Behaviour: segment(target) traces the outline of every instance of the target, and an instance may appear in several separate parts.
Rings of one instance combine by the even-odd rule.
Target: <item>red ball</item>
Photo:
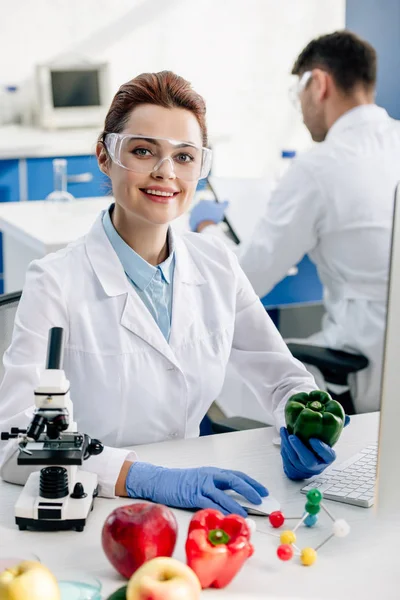
[[[283,513],[280,511],[275,511],[269,514],[269,520],[271,524],[274,528],[278,528],[282,526],[285,520]]]
[[[277,549],[277,554],[279,559],[283,561],[287,561],[291,559],[293,556],[294,552],[293,547],[289,544],[281,544]]]

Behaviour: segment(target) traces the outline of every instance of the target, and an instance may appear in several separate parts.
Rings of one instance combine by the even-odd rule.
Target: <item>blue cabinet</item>
[[[323,297],[323,288],[315,266],[306,254],[297,266],[297,274],[287,276],[282,280],[265,296],[261,300],[277,328],[280,329],[280,309],[286,307],[304,306],[304,304],[321,304]]]
[[[109,179],[99,170],[96,157],[91,155],[85,155],[82,156],[59,157],[67,159],[67,176],[73,176],[80,175],[84,173],[90,174],[92,178],[89,182],[68,183],[68,190],[75,198],[102,196],[107,195],[110,191]],[[42,158],[32,158],[27,160],[27,180],[28,200],[44,200],[48,194],[53,191],[53,167],[52,162],[55,157],[46,157]]]
[[[297,266],[298,271],[296,275],[289,275],[279,282],[262,300],[263,305],[267,308],[272,307],[284,307],[285,305],[292,306],[297,304],[314,303],[322,302],[323,290],[321,282],[318,276],[316,268],[307,255],[306,255]]]
[[[11,160],[0,160],[0,202],[19,201],[19,163],[18,159],[13,159]]]
[[[10,160],[0,160],[0,202],[19,201],[19,161],[15,158]],[[3,267],[2,244],[2,236],[0,232],[0,293],[3,293]]]

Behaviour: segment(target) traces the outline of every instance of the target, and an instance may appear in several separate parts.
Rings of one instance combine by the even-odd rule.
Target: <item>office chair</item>
[[[2,359],[4,353],[7,349],[11,342],[15,316],[16,311],[22,292],[18,291],[12,293],[0,295],[0,359]],[[2,360],[0,360],[0,382],[3,374],[3,369]]]
[[[288,347],[294,357],[303,363],[315,366],[320,370],[325,380],[329,394],[336,400],[340,402],[345,410],[346,414],[351,415],[355,414],[355,410],[354,405],[349,388],[348,376],[361,370],[367,367],[369,363],[368,359],[364,356],[317,346],[308,344],[288,343]],[[329,384],[335,385],[346,386],[347,390],[340,394],[329,389]]]

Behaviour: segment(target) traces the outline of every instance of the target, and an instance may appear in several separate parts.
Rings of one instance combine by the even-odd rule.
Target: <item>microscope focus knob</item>
[[[80,482],[76,482],[78,483],[75,483],[73,492],[70,495],[71,498],[77,499],[81,499],[86,497],[88,495],[84,492],[84,488],[82,483]]]
[[[98,440],[96,439],[92,439],[88,447],[88,451],[90,455],[97,455],[101,453],[103,451],[104,447],[102,443]]]
[[[11,433],[7,432],[1,432],[1,436],[0,436],[2,441],[6,441],[12,438],[16,438],[20,434],[26,434],[27,430],[25,429],[20,429],[16,427],[12,427],[11,429]]]

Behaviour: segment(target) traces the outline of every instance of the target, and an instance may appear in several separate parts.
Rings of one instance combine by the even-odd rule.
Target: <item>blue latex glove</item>
[[[324,469],[331,465],[336,458],[336,454],[334,450],[326,444],[318,439],[312,438],[308,441],[313,451],[306,447],[296,435],[290,435],[285,427],[280,428],[281,442],[281,453],[284,471],[288,478],[294,480],[300,480],[309,478],[322,473]]]
[[[189,220],[189,224],[192,231],[196,231],[200,223],[204,221],[213,221],[216,225],[223,220],[225,211],[229,204],[229,201],[220,202],[205,200],[201,200],[192,209]]]
[[[134,462],[130,468],[126,480],[126,490],[130,497],[150,500],[157,503],[180,508],[214,508],[225,514],[232,513],[247,517],[247,512],[231,497],[223,492],[232,489],[254,504],[260,504],[263,497],[268,496],[268,491],[264,486],[242,472],[209,467],[205,467],[185,469],[170,469],[143,462]]]

